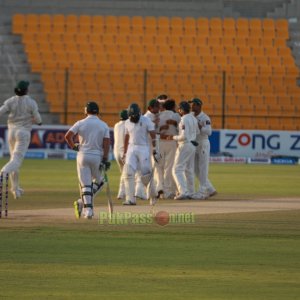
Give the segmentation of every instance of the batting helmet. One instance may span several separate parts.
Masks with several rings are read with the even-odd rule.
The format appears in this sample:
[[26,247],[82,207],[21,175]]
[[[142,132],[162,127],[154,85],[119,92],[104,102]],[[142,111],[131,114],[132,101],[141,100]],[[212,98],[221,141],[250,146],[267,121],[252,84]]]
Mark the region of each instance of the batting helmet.
[[85,107],[85,112],[88,114],[99,114],[99,107],[97,103],[95,102],[88,102]]
[[120,116],[120,120],[123,120],[124,121],[128,119],[128,114],[127,110],[122,110],[119,115]]
[[128,108],[128,116],[131,122],[135,123],[139,123],[138,122],[140,118],[141,112],[139,107],[138,104],[134,103],[132,103]]
[[191,112],[190,111],[190,105],[187,101],[183,101],[179,103],[178,108],[182,110],[187,113]]

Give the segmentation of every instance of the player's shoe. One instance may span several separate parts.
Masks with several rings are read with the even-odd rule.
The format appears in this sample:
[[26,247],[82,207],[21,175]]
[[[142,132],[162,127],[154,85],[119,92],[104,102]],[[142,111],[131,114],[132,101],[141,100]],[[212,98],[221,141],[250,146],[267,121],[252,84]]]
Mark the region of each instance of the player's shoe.
[[170,193],[168,194],[164,194],[164,197],[162,198],[167,199],[174,199],[175,195],[175,194]]
[[83,207],[82,199],[77,199],[79,200],[74,201],[74,208],[75,212],[75,216],[78,220],[80,218],[82,213]]
[[153,206],[156,204],[158,199],[155,197],[151,197],[150,200],[150,205]]
[[175,196],[174,199],[175,200],[181,200],[190,199],[191,197],[187,194],[179,194]]
[[157,199],[162,198],[163,198],[164,193],[163,190],[159,190],[157,193]]
[[213,196],[217,195],[217,191],[215,190],[211,191],[210,190],[208,197],[213,197]]
[[196,193],[191,196],[191,199],[198,200],[206,200],[208,198],[207,195],[204,194],[200,192]]
[[127,200],[122,203],[124,205],[136,205],[136,201],[131,200]]
[[90,207],[86,207],[84,210],[84,218],[87,219],[92,219],[93,215],[94,217],[93,209]]
[[138,193],[140,194],[136,194],[135,197],[140,199],[141,200],[147,200],[147,195],[146,197],[145,193]]
[[125,197],[125,195],[123,194],[118,194],[117,199],[119,200],[123,200]]
[[14,199],[18,199],[19,198],[24,194],[24,190],[20,188],[15,189],[17,190],[12,190],[12,192]]

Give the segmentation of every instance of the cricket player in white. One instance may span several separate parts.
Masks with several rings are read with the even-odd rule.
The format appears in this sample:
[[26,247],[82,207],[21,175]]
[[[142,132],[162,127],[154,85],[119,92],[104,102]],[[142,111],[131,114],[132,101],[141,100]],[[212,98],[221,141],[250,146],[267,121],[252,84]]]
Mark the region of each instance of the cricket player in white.
[[217,194],[216,190],[210,181],[208,177],[209,168],[210,146],[210,142],[208,138],[212,132],[211,121],[208,115],[202,111],[202,106],[203,104],[201,100],[197,98],[193,98],[190,102],[192,106],[192,110],[194,115],[198,121],[199,133],[196,140],[199,144],[196,148],[195,159],[195,174],[199,182],[199,190],[193,195],[193,199],[206,199],[213,196]]
[[190,106],[188,102],[184,101],[179,104],[179,112],[181,116],[181,120],[179,124],[179,134],[174,136],[161,134],[161,139],[174,140],[178,142],[178,146],[176,151],[174,164],[173,171],[174,178],[176,183],[179,194],[173,198],[176,200],[180,200],[190,198],[194,193],[194,157],[196,149],[195,147],[196,143],[196,137],[199,131],[197,121],[195,117],[190,113]]
[[34,122],[39,125],[42,125],[42,120],[38,110],[37,102],[27,95],[28,91],[29,83],[28,81],[20,81],[15,88],[15,93],[16,95],[6,100],[0,109],[0,115],[7,113],[9,113],[8,120],[8,137],[10,156],[10,161],[2,168],[1,172],[5,174],[10,174],[11,187],[11,191],[15,199],[20,198],[24,191],[19,184],[19,170],[22,164],[26,152],[30,143],[31,136],[32,124]]
[[137,170],[141,170],[141,178],[144,185],[148,188],[149,192],[150,204],[154,205],[156,201],[156,192],[154,186],[153,187],[151,160],[150,154],[149,139],[148,137],[150,133],[153,149],[154,160],[159,153],[155,150],[156,146],[155,130],[153,122],[148,118],[142,115],[139,106],[133,102],[128,109],[128,115],[129,119],[125,122],[125,129],[126,133],[123,159],[125,160],[125,166],[124,164],[123,174],[125,182],[126,200],[123,204],[126,205],[136,205],[136,199],[134,196],[134,177]]
[[118,199],[122,199],[125,198],[125,187],[124,180],[122,175],[123,169],[124,164],[122,159],[124,152],[125,127],[125,121],[128,119],[128,115],[127,110],[124,110],[120,112],[120,121],[115,124],[114,129],[114,156],[119,168],[121,174],[120,178],[118,195],[117,196]]
[[[100,165],[108,170],[109,164],[108,159],[110,143],[110,139],[109,128],[107,124],[98,118],[99,110],[97,103],[93,102],[88,102],[85,109],[86,118],[78,121],[73,125],[65,135],[65,139],[68,144],[73,150],[78,151],[77,160],[77,170],[81,193],[81,198],[74,202],[76,218],[80,218],[83,209],[84,217],[89,219],[93,217],[93,199],[97,192],[99,192],[104,183],[102,175],[101,176]],[[78,134],[79,140],[79,144],[75,143],[73,138]]]
[[[115,124],[114,129],[114,156],[119,167],[121,175],[120,178],[119,189],[117,197],[119,199],[124,199],[125,197],[125,186],[124,179],[122,175],[123,171],[124,163],[122,158],[124,153],[125,130],[125,122],[128,118],[128,114],[127,110],[122,110],[120,113],[120,121]],[[139,173],[137,173],[135,177],[135,196],[138,198],[145,200],[147,199],[145,188],[141,181],[141,177]]]
[[[172,172],[173,165],[175,157],[177,146],[177,142],[174,140],[159,139],[159,151],[162,157],[156,167],[158,176],[157,185],[158,183],[157,190],[163,190],[164,198],[167,199],[174,198],[176,189],[176,186]],[[175,106],[175,101],[171,99],[161,104],[161,108],[158,127],[161,134],[166,135],[173,135],[173,136],[178,134],[178,125],[181,119],[179,114],[176,113],[172,110]]]
[[[154,124],[155,131],[156,135],[156,147],[159,152],[159,126],[158,128],[159,120],[159,115],[160,103],[157,99],[153,99],[148,102],[148,109],[144,116],[150,119]],[[156,161],[152,158],[151,162],[153,170],[153,184],[158,195],[159,198],[162,193],[163,193],[162,187],[160,184],[160,180],[158,172],[157,167],[158,162]],[[150,147],[150,151],[152,151],[153,150],[151,142],[151,138],[149,143]]]

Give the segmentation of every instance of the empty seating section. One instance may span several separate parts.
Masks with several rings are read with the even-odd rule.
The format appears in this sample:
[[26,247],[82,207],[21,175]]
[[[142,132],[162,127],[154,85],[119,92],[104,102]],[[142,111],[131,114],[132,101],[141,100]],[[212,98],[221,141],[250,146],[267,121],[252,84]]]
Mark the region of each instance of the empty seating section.
[[[300,91],[296,81],[299,72],[290,49],[286,43],[289,36],[287,20],[283,19],[207,18],[154,17],[52,15],[18,14],[13,16],[13,32],[21,35],[32,71],[41,73],[47,98],[53,112],[62,112],[65,95],[65,69],[69,70],[68,90],[69,112],[81,113],[83,104],[91,98],[99,101],[106,121],[111,125],[117,121],[117,113],[133,101],[143,104],[145,86],[144,70],[147,70],[147,100],[161,93],[167,93],[177,101],[196,96],[204,99],[204,108],[212,117],[215,129],[221,126],[223,82],[223,71],[226,71],[225,94],[226,128],[281,129],[300,129],[299,114],[299,101]],[[276,122],[279,116],[291,119],[286,122]]]

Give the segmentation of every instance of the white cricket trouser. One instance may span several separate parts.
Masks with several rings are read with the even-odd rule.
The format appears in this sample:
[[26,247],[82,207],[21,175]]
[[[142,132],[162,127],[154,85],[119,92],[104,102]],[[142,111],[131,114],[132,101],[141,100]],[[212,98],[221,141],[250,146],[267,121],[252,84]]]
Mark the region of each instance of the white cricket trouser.
[[196,176],[199,181],[199,189],[198,193],[201,193],[205,195],[208,193],[214,192],[216,190],[215,189],[208,178],[209,168],[210,147],[210,143],[208,139],[206,140],[202,140],[199,144],[196,149],[195,158],[195,172]]
[[179,143],[176,151],[174,165],[173,170],[173,174],[176,184],[178,191],[181,195],[190,195],[194,193],[194,161],[195,149],[196,147],[192,145],[189,141],[188,143]]
[[[119,186],[118,197],[123,198],[125,195],[125,183],[123,174],[123,170],[124,164],[122,160],[123,152],[122,153],[118,153],[116,150],[114,153],[115,158],[119,168],[121,174],[120,179]],[[141,181],[141,176],[140,172],[137,172],[135,178],[135,193],[136,195],[141,197],[141,196],[145,197],[146,193],[145,187],[144,186]]]
[[21,166],[26,152],[30,143],[31,134],[29,130],[16,128],[9,128],[8,133],[8,137],[10,156],[10,161],[2,168],[1,172],[10,174],[11,186],[11,191],[15,191],[19,188],[19,170]]
[[114,151],[114,156],[118,166],[121,174],[120,179],[119,186],[118,197],[122,198],[125,193],[125,185],[123,175],[122,177],[123,167],[124,165],[122,161],[122,153],[118,153],[118,151]]
[[176,184],[172,172],[176,150],[177,148],[177,142],[173,140],[160,140],[159,148],[162,158],[156,166],[157,171],[155,174],[156,178],[155,179],[157,185],[156,190],[163,190],[165,196],[169,196],[175,194]]
[[[99,167],[102,160],[102,156],[99,155],[101,154],[91,154],[79,152],[77,156],[77,172],[79,181],[81,188],[81,192],[86,189],[92,192],[92,182],[94,179],[97,183],[101,183],[102,177]],[[84,205],[85,204],[92,204],[92,196],[83,196]],[[83,188],[86,187],[90,187],[90,189],[88,188]]]
[[[134,176],[139,170],[142,176],[150,174],[152,171],[149,146],[145,145],[146,146],[136,145],[129,145],[126,156],[126,165],[129,167],[124,169],[128,172],[126,174],[123,172],[125,182],[126,196],[126,200],[133,201],[134,195]],[[153,191],[153,186],[151,183],[151,192],[149,192],[149,196],[155,194],[155,191]]]

